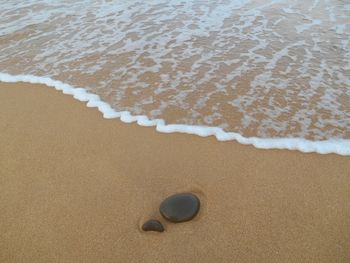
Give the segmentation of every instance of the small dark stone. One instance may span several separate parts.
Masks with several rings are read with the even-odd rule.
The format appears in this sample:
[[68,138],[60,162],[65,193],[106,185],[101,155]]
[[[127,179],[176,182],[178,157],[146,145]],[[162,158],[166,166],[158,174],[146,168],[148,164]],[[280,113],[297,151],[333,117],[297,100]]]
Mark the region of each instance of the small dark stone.
[[164,230],[164,228],[162,224],[157,220],[152,219],[147,221],[143,224],[142,229],[144,231],[152,231],[163,232]]
[[160,212],[164,218],[172,222],[176,223],[188,221],[194,218],[197,214],[200,208],[200,201],[197,196],[191,193],[182,193],[176,194],[171,196],[167,198],[161,203],[160,208]]

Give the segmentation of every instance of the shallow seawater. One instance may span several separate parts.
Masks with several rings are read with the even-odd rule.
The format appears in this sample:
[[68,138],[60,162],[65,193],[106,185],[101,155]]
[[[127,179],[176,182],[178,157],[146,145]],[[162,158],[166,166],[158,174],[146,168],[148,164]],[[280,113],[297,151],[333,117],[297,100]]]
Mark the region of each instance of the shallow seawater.
[[145,115],[152,119],[164,119],[167,123],[211,126],[238,133],[244,136],[257,136],[263,138],[305,138],[310,140],[341,139],[350,139],[350,1],[340,0],[270,0],[238,0],[216,1],[191,0],[111,1],[69,1],[30,0],[26,1],[9,1],[0,3],[0,72],[16,75],[27,74],[55,79],[98,95],[116,111],[128,111],[134,115]]

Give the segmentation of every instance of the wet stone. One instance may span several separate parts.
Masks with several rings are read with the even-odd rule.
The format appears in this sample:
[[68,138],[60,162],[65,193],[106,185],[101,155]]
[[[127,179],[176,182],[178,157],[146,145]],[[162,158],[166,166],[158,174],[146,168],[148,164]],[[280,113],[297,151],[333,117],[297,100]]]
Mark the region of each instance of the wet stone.
[[142,230],[145,231],[150,231],[163,232],[164,230],[164,228],[162,224],[157,220],[152,219],[147,221],[142,225]]
[[194,218],[197,214],[200,208],[200,201],[198,197],[191,193],[182,193],[176,194],[171,196],[167,198],[161,203],[160,208],[160,212],[164,218],[172,222],[176,223],[188,221]]

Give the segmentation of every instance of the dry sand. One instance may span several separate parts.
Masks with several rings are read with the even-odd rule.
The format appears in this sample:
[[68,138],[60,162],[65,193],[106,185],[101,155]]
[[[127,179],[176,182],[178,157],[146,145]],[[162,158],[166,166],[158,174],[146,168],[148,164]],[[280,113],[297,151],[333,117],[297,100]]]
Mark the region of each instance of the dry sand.
[[[294,151],[274,150],[260,150],[233,142],[218,142],[213,137],[205,138],[181,134],[161,134],[150,128],[103,119],[100,112],[52,89],[38,85],[0,83],[0,262],[223,262],[350,262],[350,158],[333,155],[306,154]],[[200,213],[193,221],[177,224],[165,222],[158,212],[159,203],[170,194],[191,190],[198,195],[203,203]],[[141,232],[140,225],[149,218],[161,219],[166,229],[163,233]]]

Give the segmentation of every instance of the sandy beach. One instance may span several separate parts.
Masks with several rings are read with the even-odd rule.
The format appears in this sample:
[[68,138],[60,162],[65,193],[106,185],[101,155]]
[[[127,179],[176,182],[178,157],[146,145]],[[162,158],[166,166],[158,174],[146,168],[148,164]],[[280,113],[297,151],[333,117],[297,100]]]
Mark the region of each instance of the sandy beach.
[[[45,86],[20,83],[14,84],[0,83],[0,90],[0,262],[227,262],[350,262],[350,158],[333,154],[323,155],[281,150],[260,150],[233,142],[217,142],[214,137],[203,138],[190,135],[157,133],[154,128],[141,127],[136,124],[125,124],[116,119],[106,120],[96,108],[88,108],[81,102]],[[189,191],[195,193],[201,199],[201,210],[195,219],[185,223],[175,224],[165,221],[158,211],[159,205],[166,197],[175,193]],[[142,232],[141,225],[150,218],[160,220],[166,229],[164,233]]]

